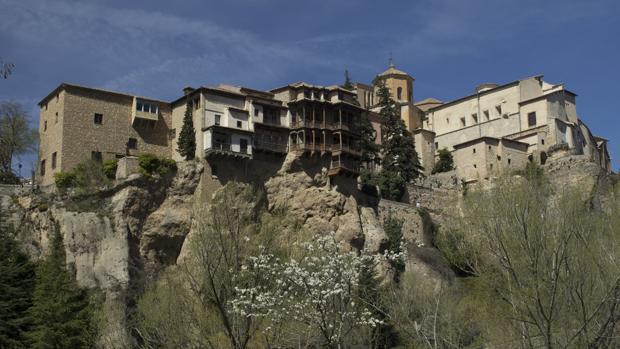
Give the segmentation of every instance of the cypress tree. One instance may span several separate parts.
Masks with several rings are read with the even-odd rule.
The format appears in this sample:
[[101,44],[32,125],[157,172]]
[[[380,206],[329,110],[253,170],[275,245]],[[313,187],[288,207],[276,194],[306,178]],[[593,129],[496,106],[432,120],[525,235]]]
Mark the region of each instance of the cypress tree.
[[94,340],[93,315],[93,310],[86,290],[78,287],[74,277],[67,268],[62,236],[56,227],[50,243],[50,252],[40,263],[36,271],[36,283],[33,298],[33,305],[29,312],[32,318],[32,329],[28,334],[33,349],[87,348],[91,348]]
[[450,171],[454,169],[453,157],[450,151],[445,148],[438,150],[439,155],[439,159],[433,168],[432,172],[433,174],[437,173],[446,172]]
[[186,106],[186,110],[184,115],[183,124],[179,137],[178,142],[178,151],[186,160],[190,160],[194,158],[196,149],[195,131],[193,123],[193,119],[192,108],[188,99]]
[[372,125],[367,113],[363,113],[360,126],[360,135],[361,137],[360,142],[361,154],[362,152],[361,159],[362,163],[368,168],[372,168],[379,163],[379,153],[380,149],[379,145],[375,143],[376,137],[376,132]]
[[377,93],[380,108],[382,140],[382,170],[380,175],[379,184],[382,191],[382,196],[388,199],[395,200],[399,200],[404,193],[406,184],[421,175],[422,168],[419,161],[412,135],[407,129],[400,115],[400,109],[390,95],[389,89],[385,86],[385,82],[381,79],[376,79],[375,84],[379,87]]
[[353,90],[353,84],[350,78],[348,70],[345,70],[345,80],[343,86],[342,84],[342,88],[344,88],[348,90]]
[[367,343],[370,348],[391,348],[397,345],[399,341],[397,333],[386,315],[387,309],[381,296],[380,286],[376,270],[376,260],[370,256],[364,256],[360,269],[358,293],[362,304],[366,306],[376,319],[383,321],[383,323],[371,329],[371,343]]
[[24,335],[30,325],[28,310],[32,303],[32,295],[34,283],[34,267],[27,256],[20,248],[14,238],[12,231],[6,223],[5,218],[0,211],[0,348],[26,348],[27,344]]

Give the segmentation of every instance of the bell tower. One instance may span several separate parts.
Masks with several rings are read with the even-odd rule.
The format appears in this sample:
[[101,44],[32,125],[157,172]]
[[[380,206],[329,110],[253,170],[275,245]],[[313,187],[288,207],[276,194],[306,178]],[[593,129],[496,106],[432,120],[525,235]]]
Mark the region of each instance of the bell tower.
[[392,97],[397,103],[413,103],[413,84],[414,78],[405,72],[396,69],[391,56],[390,56],[388,69],[378,75],[378,78],[384,81],[389,90]]

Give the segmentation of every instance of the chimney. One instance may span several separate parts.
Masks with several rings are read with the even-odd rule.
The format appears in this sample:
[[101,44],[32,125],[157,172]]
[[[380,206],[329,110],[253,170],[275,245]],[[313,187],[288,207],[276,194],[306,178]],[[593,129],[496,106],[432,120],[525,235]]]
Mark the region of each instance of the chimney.
[[186,86],[188,87],[183,88],[184,95],[186,96],[190,94],[190,93],[194,91],[194,88],[190,86]]

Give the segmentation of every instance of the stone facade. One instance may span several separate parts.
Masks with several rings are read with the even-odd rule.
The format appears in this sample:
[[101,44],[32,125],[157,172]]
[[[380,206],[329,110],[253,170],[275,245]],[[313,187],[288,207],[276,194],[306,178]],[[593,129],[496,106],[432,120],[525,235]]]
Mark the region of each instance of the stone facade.
[[[169,131],[171,123],[171,112],[169,103],[113,92],[67,84],[61,84],[58,88],[39,103],[41,110],[41,123],[39,132],[41,141],[39,152],[39,170],[38,183],[44,187],[54,182],[54,173],[71,170],[80,163],[88,159],[105,160],[146,153],[169,157],[170,151]],[[135,108],[147,104],[154,107],[153,119],[147,119],[136,115]]]

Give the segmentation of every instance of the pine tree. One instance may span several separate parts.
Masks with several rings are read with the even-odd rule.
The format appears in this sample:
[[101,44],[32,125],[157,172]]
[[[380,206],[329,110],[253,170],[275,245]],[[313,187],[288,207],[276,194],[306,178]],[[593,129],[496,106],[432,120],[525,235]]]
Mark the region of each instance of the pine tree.
[[49,256],[40,262],[36,272],[36,282],[33,299],[33,305],[30,311],[33,324],[32,330],[27,334],[31,342],[32,349],[88,348],[92,347],[94,337],[93,310],[86,290],[79,288],[73,276],[67,268],[62,236],[57,227],[51,239]]
[[28,310],[32,303],[32,295],[34,283],[34,267],[25,253],[20,248],[15,240],[11,230],[6,224],[4,217],[0,211],[0,348],[27,348],[27,343],[24,337],[30,323],[28,314]]
[[419,161],[412,135],[409,132],[400,116],[400,110],[393,99],[391,98],[389,90],[382,79],[377,79],[374,84],[379,86],[377,93],[379,101],[381,121],[382,151],[382,169],[379,181],[383,197],[393,200],[399,200],[404,193],[406,184],[411,181],[420,176],[422,168]]
[[190,160],[194,158],[196,149],[195,130],[194,130],[192,109],[189,100],[186,106],[186,110],[184,115],[183,124],[179,137],[178,144],[178,151],[186,160]]
[[342,88],[349,90],[353,90],[354,87],[352,82],[350,78],[348,70],[345,70],[345,81],[343,85],[342,84]]

